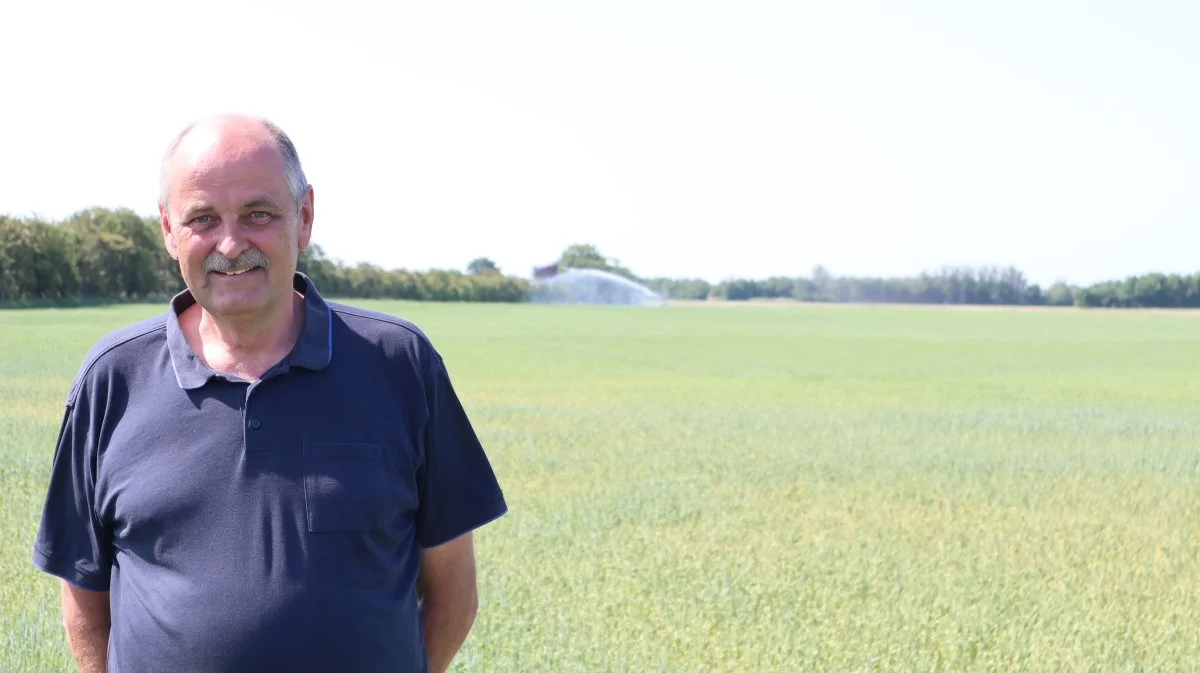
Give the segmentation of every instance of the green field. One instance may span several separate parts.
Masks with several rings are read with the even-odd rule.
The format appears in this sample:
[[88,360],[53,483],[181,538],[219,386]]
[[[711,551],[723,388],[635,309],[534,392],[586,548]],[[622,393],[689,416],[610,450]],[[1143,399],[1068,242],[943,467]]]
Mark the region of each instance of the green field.
[[[417,321],[441,349],[505,488],[512,512],[477,536],[482,608],[477,624],[455,667],[461,671],[676,671],[1179,670],[1200,660],[1200,315],[1134,312],[984,311],[849,307],[678,307],[642,309],[361,302]],[[0,312],[0,671],[68,670],[53,581],[31,570],[30,550],[66,388],[93,338],[159,307]]]

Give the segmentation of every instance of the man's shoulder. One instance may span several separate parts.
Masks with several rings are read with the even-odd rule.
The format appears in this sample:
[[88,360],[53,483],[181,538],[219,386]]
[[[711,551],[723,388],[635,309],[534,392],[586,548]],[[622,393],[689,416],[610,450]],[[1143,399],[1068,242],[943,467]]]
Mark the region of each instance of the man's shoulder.
[[329,302],[330,311],[353,332],[362,337],[391,349],[414,351],[423,356],[431,356],[435,359],[440,359],[438,352],[425,332],[412,321],[391,314],[336,302]]
[[120,363],[128,359],[126,356],[140,357],[147,347],[153,347],[165,342],[167,315],[165,311],[148,318],[120,327],[105,334],[96,340],[87,353],[81,367],[81,373],[91,367],[99,365],[111,365]]
[[68,404],[72,403],[79,394],[84,382],[103,376],[121,375],[125,369],[143,364],[148,350],[165,345],[167,315],[164,311],[145,319],[120,327],[105,334],[95,341],[85,355],[79,367],[69,395]]

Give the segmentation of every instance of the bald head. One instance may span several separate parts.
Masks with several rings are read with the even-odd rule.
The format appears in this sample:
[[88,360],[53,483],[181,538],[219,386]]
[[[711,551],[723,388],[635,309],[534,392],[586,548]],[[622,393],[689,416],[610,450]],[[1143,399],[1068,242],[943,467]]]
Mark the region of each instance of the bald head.
[[266,119],[234,114],[225,114],[208,117],[189,124],[172,140],[162,160],[160,179],[160,204],[167,211],[178,156],[186,155],[191,162],[207,154],[246,154],[268,148],[279,155],[293,203],[298,210],[302,205],[308,185],[297,150],[291,140],[283,130]]

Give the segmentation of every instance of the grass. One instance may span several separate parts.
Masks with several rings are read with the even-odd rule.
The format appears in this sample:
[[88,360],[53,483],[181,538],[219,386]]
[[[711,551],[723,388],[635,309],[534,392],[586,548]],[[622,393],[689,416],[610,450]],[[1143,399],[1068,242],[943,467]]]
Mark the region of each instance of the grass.
[[[416,320],[438,345],[494,462],[513,511],[476,537],[482,606],[477,624],[454,666],[457,671],[840,671],[1179,670],[1200,661],[1200,458],[1194,443],[1200,429],[1200,315],[1171,313],[766,307],[632,309],[360,302]],[[28,560],[63,399],[80,357],[97,335],[159,309],[157,305],[0,312],[0,620],[0,671],[68,670],[52,581],[34,572]]]

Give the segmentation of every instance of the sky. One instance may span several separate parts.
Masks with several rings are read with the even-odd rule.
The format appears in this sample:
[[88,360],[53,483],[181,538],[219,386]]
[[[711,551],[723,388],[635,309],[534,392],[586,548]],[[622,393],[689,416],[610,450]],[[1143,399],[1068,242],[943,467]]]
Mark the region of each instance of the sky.
[[526,276],[574,243],[589,243],[640,275],[720,279],[808,275],[817,264],[838,275],[907,276],[952,265],[1018,267],[1033,282],[1091,283],[1150,271],[1200,272],[1200,2],[1005,1],[682,2],[638,1],[401,3],[246,0],[193,3],[46,1],[3,4],[0,14],[0,214],[60,218],[93,205],[156,214],[159,160],[168,141],[188,121],[217,112],[263,115],[281,125],[295,140],[315,194],[314,242],[335,259],[406,269],[459,268],[484,255],[510,274]]

